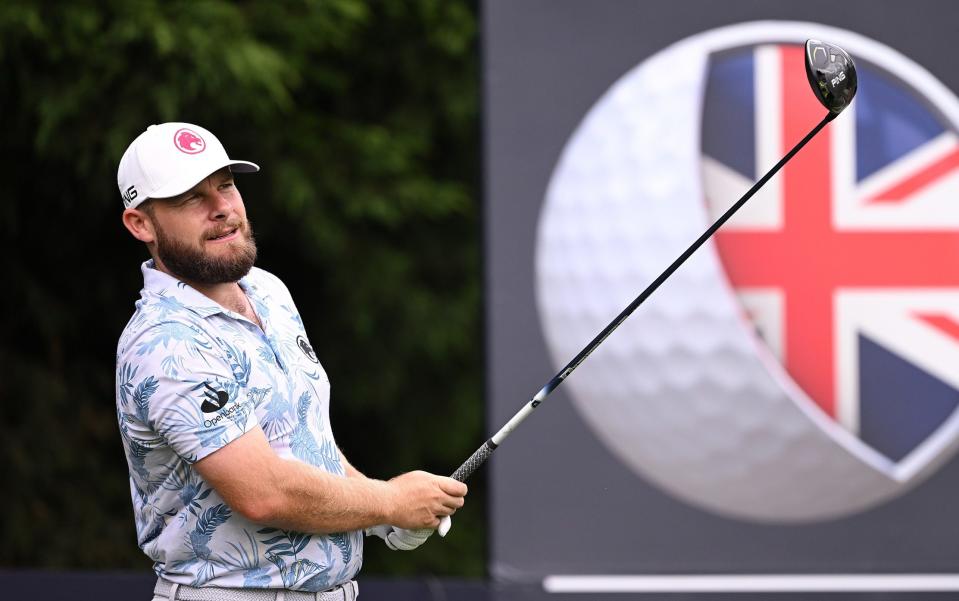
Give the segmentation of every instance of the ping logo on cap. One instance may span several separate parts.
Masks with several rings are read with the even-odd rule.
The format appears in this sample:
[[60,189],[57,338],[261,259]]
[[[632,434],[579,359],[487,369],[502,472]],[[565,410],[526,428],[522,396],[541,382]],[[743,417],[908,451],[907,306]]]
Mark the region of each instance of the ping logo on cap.
[[196,154],[202,152],[206,147],[206,143],[197,133],[190,129],[185,128],[181,128],[174,134],[174,143],[177,149],[187,154]]
[[126,189],[122,196],[125,206],[129,207],[137,197],[138,193],[135,186],[131,186]]

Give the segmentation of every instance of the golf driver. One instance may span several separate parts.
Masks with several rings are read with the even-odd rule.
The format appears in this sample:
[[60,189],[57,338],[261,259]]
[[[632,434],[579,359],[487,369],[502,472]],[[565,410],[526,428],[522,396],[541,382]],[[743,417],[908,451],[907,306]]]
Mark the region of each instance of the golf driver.
[[[490,457],[493,452],[543,401],[559,385],[666,280],[804,146],[850,104],[857,90],[857,78],[855,65],[851,57],[838,46],[811,39],[805,42],[805,68],[809,82],[818,100],[828,111],[825,117],[773,167],[724,213],[617,316],[498,431],[479,448],[452,474],[452,478],[463,482]],[[443,517],[437,531],[444,537],[451,527],[450,517]]]

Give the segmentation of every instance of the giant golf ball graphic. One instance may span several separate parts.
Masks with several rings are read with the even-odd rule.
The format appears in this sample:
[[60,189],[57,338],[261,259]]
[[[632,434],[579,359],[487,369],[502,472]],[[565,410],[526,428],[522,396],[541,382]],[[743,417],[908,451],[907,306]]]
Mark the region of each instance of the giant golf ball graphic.
[[[606,447],[634,473],[685,502],[723,516],[762,522],[793,523],[844,517],[875,506],[908,490],[954,454],[959,424],[953,415],[920,451],[897,463],[887,459],[823,414],[791,378],[755,332],[729,282],[711,241],[694,255],[566,380],[564,387],[578,412]],[[801,43],[810,36],[839,44],[853,56],[913,74],[953,123],[959,122],[956,98],[921,67],[887,47],[853,33],[811,23],[761,22],[727,27],[690,37],[665,49],[628,72],[601,96],[570,137],[553,172],[541,211],[536,244],[536,299],[544,334],[555,367],[561,368],[713,222],[703,202],[700,144],[701,108],[709,55],[733,48],[766,43]],[[843,113],[833,124],[853,116]]]

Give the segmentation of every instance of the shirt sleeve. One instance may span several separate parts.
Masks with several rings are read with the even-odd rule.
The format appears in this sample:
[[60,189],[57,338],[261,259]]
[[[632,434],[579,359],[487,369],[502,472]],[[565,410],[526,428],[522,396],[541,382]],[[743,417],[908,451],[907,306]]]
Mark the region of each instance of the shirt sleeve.
[[247,391],[250,362],[244,351],[220,339],[212,339],[194,326],[166,321],[148,329],[128,348],[131,355],[127,360],[135,364],[142,394],[137,401],[149,427],[178,455],[188,462],[193,463],[230,443],[257,425],[254,401]]

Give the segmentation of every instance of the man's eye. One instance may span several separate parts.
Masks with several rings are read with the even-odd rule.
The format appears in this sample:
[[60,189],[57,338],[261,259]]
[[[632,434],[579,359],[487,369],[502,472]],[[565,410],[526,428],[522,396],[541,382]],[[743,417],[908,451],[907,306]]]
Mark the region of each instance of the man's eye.
[[226,182],[222,184],[221,183],[220,189],[229,189],[233,187],[235,183],[231,182]]

